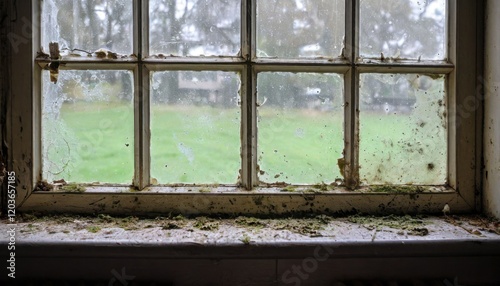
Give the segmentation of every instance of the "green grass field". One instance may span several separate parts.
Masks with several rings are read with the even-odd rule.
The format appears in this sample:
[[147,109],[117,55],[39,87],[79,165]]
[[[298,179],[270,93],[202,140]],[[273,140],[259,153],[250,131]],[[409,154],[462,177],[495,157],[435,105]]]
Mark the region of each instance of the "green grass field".
[[[103,104],[76,103],[62,105],[58,119],[50,119],[50,115],[43,119],[44,177],[50,181],[63,178],[71,182],[132,183],[134,163],[133,107],[115,103]],[[190,107],[153,105],[151,115],[151,175],[159,184],[178,183],[232,184],[237,182],[240,165],[240,116],[238,110],[195,106]],[[267,182],[284,182],[298,184],[328,183],[341,176],[336,161],[341,156],[343,147],[343,118],[339,111],[322,112],[318,111],[308,112],[301,110],[280,110],[268,108],[260,110],[258,159],[261,171],[260,180]],[[431,122],[440,122],[435,118],[422,118],[405,114],[397,115],[387,115],[381,112],[361,112],[360,171],[362,179],[369,183],[402,183],[443,184],[446,173],[445,129]]]

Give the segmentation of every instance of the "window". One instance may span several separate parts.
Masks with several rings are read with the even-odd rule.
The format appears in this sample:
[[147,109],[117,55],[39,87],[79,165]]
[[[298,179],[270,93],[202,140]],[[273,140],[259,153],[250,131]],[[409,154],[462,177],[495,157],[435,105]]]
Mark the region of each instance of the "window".
[[[456,110],[467,96],[461,94],[475,85],[457,80],[476,68],[472,62],[459,67],[457,53],[471,52],[475,47],[460,48],[457,33],[467,34],[456,21],[458,13],[474,18],[473,11],[468,14],[461,1],[431,0],[427,1],[325,0],[270,1],[231,0],[196,1],[166,0],[134,1],[130,0],[84,1],[43,0],[33,2],[35,20],[40,15],[40,33],[33,39],[34,47],[39,40],[44,51],[35,58],[33,104],[33,182],[42,181],[84,184],[88,198],[105,193],[104,202],[133,185],[133,196],[154,206],[153,200],[139,193],[161,195],[161,201],[181,198],[201,200],[206,207],[244,213],[247,201],[270,207],[267,211],[285,212],[313,208],[299,205],[304,195],[310,191],[319,211],[364,209],[373,211],[383,203],[386,210],[399,209],[413,198],[412,208],[433,211],[452,201],[459,210],[469,209],[475,202],[475,170],[462,167],[458,152],[475,149],[473,143],[463,141],[474,128],[475,113],[469,121],[456,122]],[[57,42],[59,51],[47,52],[51,42]],[[201,208],[191,203],[187,208],[194,211]],[[37,196],[42,202],[49,197]]]

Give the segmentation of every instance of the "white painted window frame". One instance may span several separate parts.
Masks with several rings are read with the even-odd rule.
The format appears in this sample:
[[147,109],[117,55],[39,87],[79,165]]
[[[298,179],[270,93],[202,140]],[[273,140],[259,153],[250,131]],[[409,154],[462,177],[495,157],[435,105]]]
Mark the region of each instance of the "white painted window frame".
[[[12,32],[21,35],[26,34],[26,23],[32,23],[32,36],[26,37],[28,43],[19,45],[17,53],[12,53],[12,80],[11,99],[7,117],[9,153],[8,169],[16,171],[18,183],[17,203],[21,210],[33,211],[80,212],[92,213],[99,212],[145,214],[172,212],[190,213],[213,213],[282,214],[302,212],[348,212],[389,213],[440,212],[446,202],[455,213],[480,210],[481,168],[481,102],[480,92],[482,68],[479,60],[481,41],[479,37],[482,1],[448,0],[448,62],[385,63],[374,61],[370,63],[357,62],[356,33],[346,33],[345,59],[325,60],[302,60],[286,61],[275,59],[255,59],[255,43],[250,35],[255,35],[255,22],[256,7],[254,0],[242,0],[242,58],[178,58],[156,59],[148,58],[148,20],[148,1],[134,0],[134,39],[134,53],[139,57],[105,61],[69,60],[60,69],[127,69],[134,72],[135,87],[135,167],[134,186],[142,191],[133,192],[126,186],[88,186],[86,193],[33,192],[36,182],[41,179],[41,135],[40,131],[41,105],[41,71],[46,62],[35,59],[40,46],[40,2],[36,0],[19,0],[16,6],[17,20],[12,23]],[[345,78],[345,157],[347,164],[345,177],[353,179],[345,183],[349,186],[356,185],[358,160],[356,156],[357,126],[353,124],[358,108],[356,83],[360,72],[447,73],[447,91],[449,120],[448,133],[448,186],[416,194],[371,193],[340,188],[330,192],[310,194],[300,193],[284,193],[274,186],[258,187],[256,153],[256,73],[263,71],[306,71],[343,73]],[[223,186],[215,188],[209,193],[197,192],[195,186],[149,186],[149,72],[156,70],[181,70],[185,69],[235,71],[241,73],[243,85],[241,90],[242,110],[242,186]],[[346,0],[346,31],[357,30],[359,1]],[[138,25],[142,17],[143,25]],[[467,114],[460,113],[465,108]]]

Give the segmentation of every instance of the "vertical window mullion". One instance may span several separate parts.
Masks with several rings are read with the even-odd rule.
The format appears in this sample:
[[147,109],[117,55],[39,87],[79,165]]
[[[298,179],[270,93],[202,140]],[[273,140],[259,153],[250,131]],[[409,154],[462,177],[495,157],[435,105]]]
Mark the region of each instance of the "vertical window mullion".
[[140,54],[139,61],[140,61],[144,58],[148,57],[150,52],[149,51],[149,0],[142,0],[144,1],[139,1],[141,6],[141,12],[140,16],[140,20],[138,23],[139,26],[137,27],[138,33],[140,30],[140,39],[142,41],[136,44],[140,46]]
[[[42,124],[41,126],[42,118],[42,70],[39,65],[35,63],[34,66],[34,73],[33,102],[33,114],[34,118],[33,123],[34,124],[33,128],[34,132],[33,136],[33,170],[32,174],[33,182],[37,182],[42,181],[42,158],[43,154],[42,149]],[[34,25],[33,38],[32,36],[33,46],[37,48],[42,46],[41,39],[42,24],[41,20],[42,10],[42,3],[38,1],[32,3],[33,7],[33,11],[31,15],[36,15],[32,22],[37,20],[38,25]]]
[[148,20],[147,15],[148,5],[148,1],[134,1],[134,52],[137,56],[138,60],[137,66],[134,70],[134,150],[134,186],[141,190],[149,185],[150,171],[149,130],[149,73],[142,63],[142,59],[147,52],[148,38]]
[[242,109],[242,122],[241,126],[242,130],[242,136],[241,140],[242,150],[242,163],[241,182],[243,187],[247,189],[251,189],[258,184],[256,170],[257,169],[256,150],[257,139],[256,120],[255,78],[256,74],[253,72],[252,63],[252,59],[255,53],[255,29],[256,5],[255,1],[249,0],[242,0],[242,7],[241,11],[242,23],[242,29],[241,33],[242,41],[242,56],[246,61],[241,77],[242,85],[241,95]]
[[257,53],[256,46],[256,22],[257,0],[246,0],[251,3],[247,5],[251,12],[246,14],[251,16],[248,21],[248,30],[250,42],[250,54],[247,60],[247,69],[249,73],[249,80],[247,83],[248,88],[249,109],[251,112],[249,121],[251,124],[250,137],[249,141],[251,144],[250,154],[251,166],[250,177],[251,187],[258,186],[259,184],[257,170],[258,162],[258,156],[257,152],[258,148],[257,141],[258,143],[257,116],[257,92],[256,88],[257,84],[257,74],[251,63],[252,59],[256,58]]
[[345,132],[344,163],[344,175],[346,187],[354,188],[359,184],[358,159],[359,147],[358,140],[359,136],[358,119],[359,103],[358,99],[359,85],[359,74],[356,68],[355,62],[359,54],[358,40],[359,14],[359,1],[346,0],[346,21],[344,51],[344,57],[348,59],[350,64],[350,69],[345,75],[344,79],[345,97],[345,120],[344,124]]

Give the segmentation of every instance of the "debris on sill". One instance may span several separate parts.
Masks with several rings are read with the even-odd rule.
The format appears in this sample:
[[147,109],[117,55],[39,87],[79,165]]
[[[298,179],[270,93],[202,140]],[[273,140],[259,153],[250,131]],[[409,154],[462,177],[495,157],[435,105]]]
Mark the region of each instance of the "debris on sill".
[[493,219],[481,216],[475,216],[469,217],[465,219],[461,216],[451,215],[453,216],[445,216],[445,221],[455,226],[457,226],[463,229],[469,233],[475,235],[480,236],[485,232],[500,235],[500,221]]
[[45,192],[52,191],[54,188],[55,187],[51,184],[50,184],[45,180],[44,180],[37,183],[34,189],[34,192]]
[[284,187],[284,188],[279,191],[281,192],[294,192],[296,191],[296,187],[292,186],[288,186]]
[[359,224],[369,230],[381,231],[385,228],[388,228],[398,230],[397,234],[404,235],[408,234],[411,235],[424,236],[429,234],[429,231],[424,220],[418,216],[409,216],[411,215],[399,216],[391,215],[382,217],[370,216],[361,216],[355,215],[350,217],[348,221]]
[[[278,182],[272,183],[260,182],[262,187],[269,188],[278,188],[279,192],[302,193],[320,193],[332,191],[336,190],[339,186],[343,186],[343,182],[341,179],[337,179],[334,183],[328,184],[324,183],[324,182],[312,185],[313,186],[295,185],[291,185],[285,182]],[[259,171],[262,173],[263,171]]]
[[373,185],[368,188],[369,192],[382,193],[421,193],[425,191],[425,188],[421,186],[413,185]]
[[66,184],[60,187],[59,190],[59,191],[68,192],[72,192],[81,193],[85,192],[86,188],[83,186],[78,184],[72,183],[70,184]]
[[[231,243],[252,244],[262,242],[307,241],[324,240],[341,241],[368,241],[451,239],[500,239],[500,221],[478,215],[450,216],[398,216],[394,215],[384,216],[356,215],[345,217],[335,217],[323,215],[300,218],[261,218],[242,216],[231,218],[223,218],[202,216],[186,218],[180,215],[171,215],[153,218],[139,218],[134,216],[122,217],[103,214],[95,216],[63,215],[44,215],[24,213],[17,216],[18,235],[24,240],[101,240],[128,239],[149,242],[154,241],[172,243],[188,241],[198,243]],[[8,223],[0,223],[0,229],[8,227]]]
[[353,191],[364,193],[372,193],[395,194],[409,194],[412,199],[418,197],[418,194],[425,193],[441,193],[448,190],[443,186],[434,186],[412,185],[394,185],[388,184],[386,185],[374,185],[358,187]]
[[52,182],[54,183],[49,183],[45,180],[38,182],[35,187],[34,192],[63,192],[78,193],[82,193],[86,191],[86,187],[84,185],[73,183],[68,183],[63,179],[59,179],[61,180],[56,180]]
[[211,231],[218,230],[219,228],[219,224],[215,219],[204,217],[203,216],[197,218],[193,225],[196,228],[206,231]]

